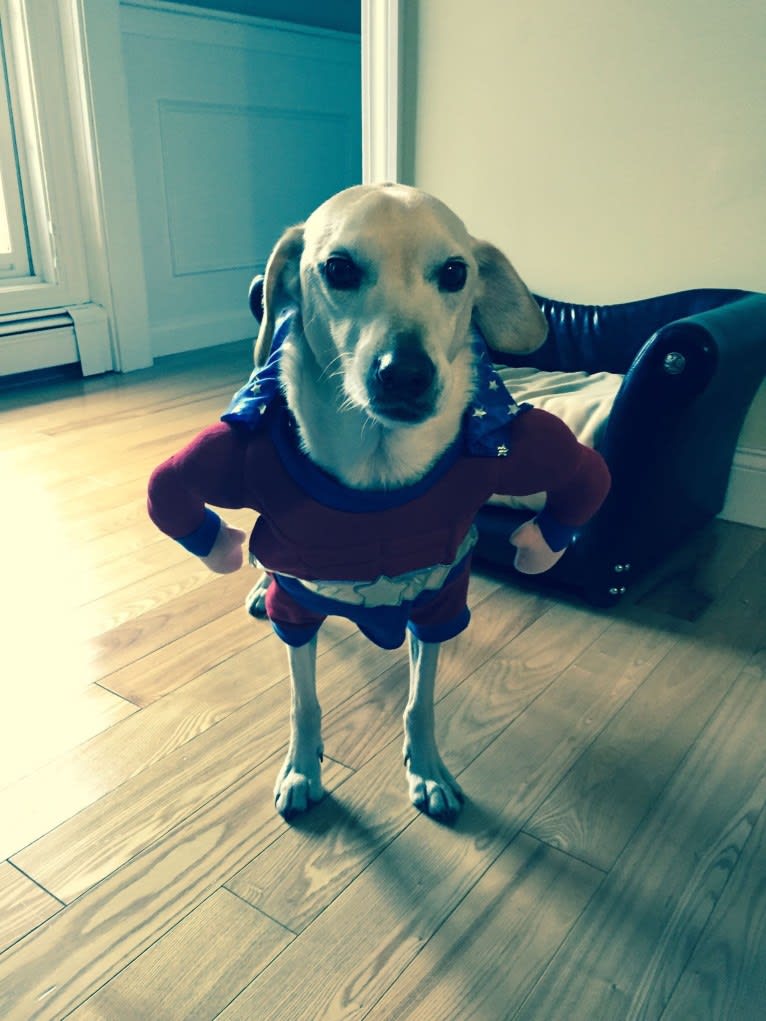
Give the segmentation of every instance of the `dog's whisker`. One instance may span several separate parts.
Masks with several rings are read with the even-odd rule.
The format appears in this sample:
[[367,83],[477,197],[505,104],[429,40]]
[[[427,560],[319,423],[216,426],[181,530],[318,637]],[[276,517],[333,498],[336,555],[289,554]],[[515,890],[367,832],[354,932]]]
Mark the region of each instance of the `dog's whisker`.
[[328,378],[333,379],[338,379],[342,380],[345,375],[345,371],[344,366],[338,369],[331,372],[326,372]]
[[[342,402],[338,406],[338,410],[343,413],[356,411],[360,410],[356,402],[350,396],[346,396]],[[364,428],[364,422],[362,425],[362,431]]]
[[343,361],[343,354],[341,353],[329,363],[323,370],[319,377],[320,381],[326,379],[342,379],[345,373],[345,367],[342,363],[339,368],[335,368],[336,364]]

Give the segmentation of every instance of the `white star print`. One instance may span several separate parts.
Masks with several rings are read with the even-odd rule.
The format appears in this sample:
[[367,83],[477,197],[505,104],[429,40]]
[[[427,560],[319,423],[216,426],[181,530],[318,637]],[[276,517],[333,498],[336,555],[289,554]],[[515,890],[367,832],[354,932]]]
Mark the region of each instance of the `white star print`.
[[479,406],[479,407],[474,408],[473,417],[481,418],[487,415],[487,411]]
[[502,444],[497,447],[497,456],[507,456],[509,452],[509,448],[504,444]]
[[494,391],[498,389],[499,388],[499,384],[497,380],[495,379],[491,379],[488,385],[489,389]]

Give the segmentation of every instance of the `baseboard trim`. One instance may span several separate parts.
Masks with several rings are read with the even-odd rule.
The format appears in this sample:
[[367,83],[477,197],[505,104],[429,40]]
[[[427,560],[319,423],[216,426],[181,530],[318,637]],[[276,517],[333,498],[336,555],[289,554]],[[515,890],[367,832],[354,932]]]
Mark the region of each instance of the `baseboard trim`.
[[151,329],[152,353],[155,358],[246,339],[257,336],[257,324],[250,314],[244,313],[205,317],[197,317],[156,326]]
[[733,462],[725,504],[719,516],[726,520],[766,529],[766,451],[755,448],[741,447],[736,450]]

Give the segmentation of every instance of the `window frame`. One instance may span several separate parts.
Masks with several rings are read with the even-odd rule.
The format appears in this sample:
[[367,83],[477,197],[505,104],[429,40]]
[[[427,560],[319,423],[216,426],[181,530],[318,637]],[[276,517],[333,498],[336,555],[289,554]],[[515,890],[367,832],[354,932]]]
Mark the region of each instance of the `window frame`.
[[60,308],[89,301],[88,273],[77,182],[77,167],[72,138],[72,98],[65,60],[60,6],[57,0],[0,0],[0,11],[16,157],[26,219],[26,236],[32,264],[26,276],[0,274],[0,316],[21,314],[45,308]]
[[23,205],[23,192],[16,148],[14,128],[13,108],[6,66],[2,19],[0,19],[0,213],[6,224],[10,247],[10,252],[0,251],[0,281],[12,277],[29,277],[31,270],[29,244]]

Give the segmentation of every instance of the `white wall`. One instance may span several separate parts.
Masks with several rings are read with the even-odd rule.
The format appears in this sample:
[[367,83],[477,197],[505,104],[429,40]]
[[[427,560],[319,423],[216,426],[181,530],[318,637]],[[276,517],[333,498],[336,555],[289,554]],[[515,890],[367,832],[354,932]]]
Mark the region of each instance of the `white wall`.
[[[470,0],[405,0],[402,134],[403,178],[437,194],[454,207],[475,234],[489,238],[505,249],[533,290],[562,299],[603,304],[698,286],[730,286],[766,291],[766,5],[760,0],[583,0]],[[742,434],[741,444],[766,451],[766,392],[762,391]]]

